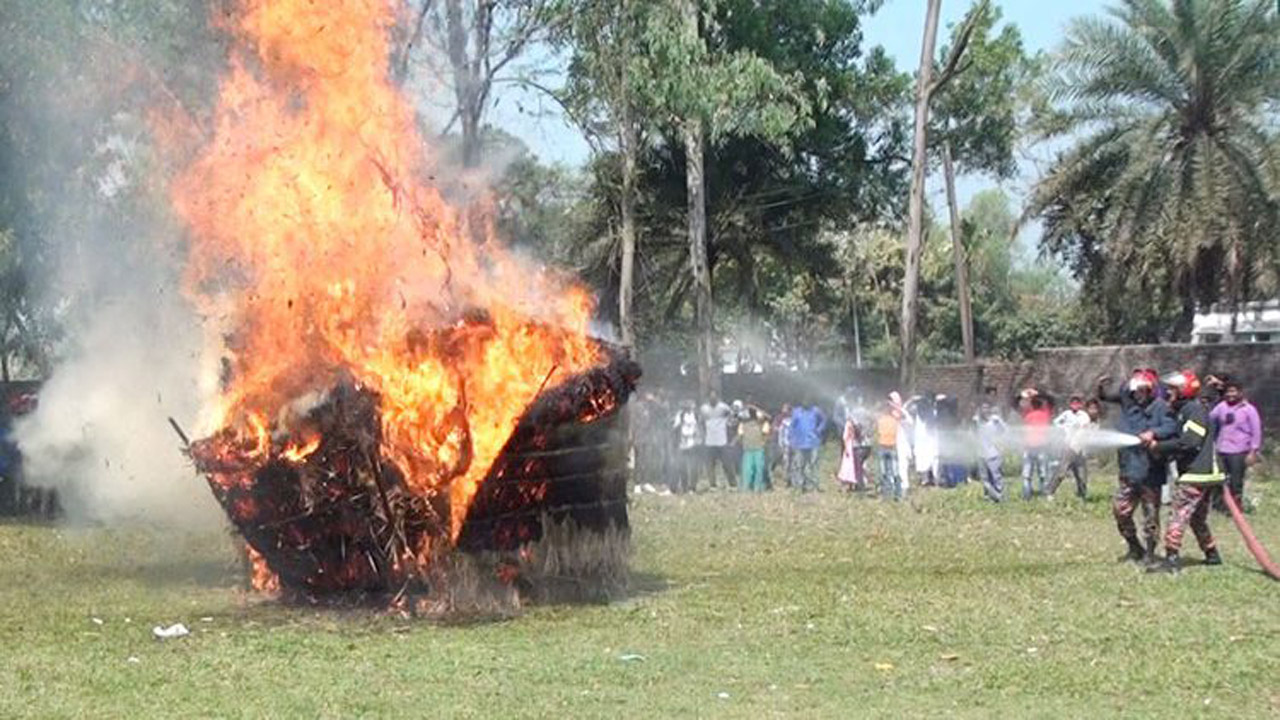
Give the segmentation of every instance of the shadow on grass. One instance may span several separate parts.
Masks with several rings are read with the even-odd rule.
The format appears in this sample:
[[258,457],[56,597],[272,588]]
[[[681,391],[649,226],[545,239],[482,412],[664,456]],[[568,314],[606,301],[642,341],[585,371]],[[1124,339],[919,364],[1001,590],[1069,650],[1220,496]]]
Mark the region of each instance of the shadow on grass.
[[667,591],[673,587],[672,583],[665,577],[655,573],[643,572],[632,572],[630,578],[626,592],[617,600],[629,600],[661,594]]
[[187,559],[174,558],[154,561],[134,562],[121,561],[117,564],[90,564],[85,568],[100,579],[131,581],[154,588],[194,586],[204,588],[231,588],[244,586],[244,579],[239,564],[213,559]]
[[1112,564],[1110,558],[1100,558],[1096,561],[1086,560],[1019,562],[1005,563],[994,563],[979,565],[958,564],[938,565],[920,565],[898,564],[864,568],[866,573],[873,575],[906,577],[927,576],[932,578],[1000,580],[1014,578],[1047,578],[1073,571],[1077,568],[1103,564]]

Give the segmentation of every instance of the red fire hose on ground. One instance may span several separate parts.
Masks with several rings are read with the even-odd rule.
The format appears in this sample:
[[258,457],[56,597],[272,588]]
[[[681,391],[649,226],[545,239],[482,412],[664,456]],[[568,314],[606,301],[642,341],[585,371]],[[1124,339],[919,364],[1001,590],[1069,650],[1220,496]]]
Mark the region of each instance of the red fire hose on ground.
[[1243,537],[1246,545],[1265,573],[1274,580],[1280,581],[1280,569],[1272,560],[1265,549],[1257,539],[1246,519],[1236,499],[1228,487],[1224,484],[1222,488],[1223,496],[1235,524]]

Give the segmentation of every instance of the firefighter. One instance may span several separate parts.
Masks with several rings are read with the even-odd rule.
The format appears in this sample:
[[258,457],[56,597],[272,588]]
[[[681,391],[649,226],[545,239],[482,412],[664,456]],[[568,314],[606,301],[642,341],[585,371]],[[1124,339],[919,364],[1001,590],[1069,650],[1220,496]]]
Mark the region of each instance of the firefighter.
[[1180,552],[1185,528],[1189,524],[1205,557],[1205,565],[1220,565],[1222,561],[1207,520],[1213,498],[1220,489],[1224,476],[1219,467],[1215,446],[1215,432],[1205,405],[1199,401],[1201,382],[1192,371],[1183,371],[1164,378],[1164,383],[1168,387],[1176,414],[1177,434],[1170,439],[1159,440],[1149,433],[1143,435],[1142,440],[1158,457],[1171,459],[1177,463],[1178,474],[1171,515],[1164,539],[1166,556],[1162,562],[1149,568],[1150,572],[1177,573],[1181,567]]
[[[1123,447],[1118,451],[1119,482],[1117,492],[1113,499],[1113,511],[1118,531],[1129,548],[1120,560],[1135,562],[1154,562],[1159,540],[1160,492],[1167,479],[1167,463],[1156,461],[1145,446]],[[1176,430],[1167,404],[1155,394],[1158,377],[1152,370],[1139,369],[1134,371],[1125,388],[1118,392],[1109,392],[1110,378],[1099,378],[1098,395],[1101,401],[1120,404],[1121,412],[1116,429],[1134,436],[1150,433],[1158,441],[1174,436]],[[1133,516],[1139,505],[1143,512],[1143,544],[1139,540]]]

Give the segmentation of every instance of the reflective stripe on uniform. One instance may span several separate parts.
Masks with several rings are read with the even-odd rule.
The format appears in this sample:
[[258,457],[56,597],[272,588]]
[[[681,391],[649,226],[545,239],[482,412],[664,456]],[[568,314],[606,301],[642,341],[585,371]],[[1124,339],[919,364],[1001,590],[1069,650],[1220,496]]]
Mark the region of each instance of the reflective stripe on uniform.
[[1177,482],[1189,484],[1203,484],[1220,483],[1225,479],[1221,474],[1215,472],[1213,473],[1185,473],[1178,476]]
[[1207,431],[1204,426],[1193,420],[1187,420],[1182,429],[1185,432],[1190,431],[1202,437],[1207,436]]

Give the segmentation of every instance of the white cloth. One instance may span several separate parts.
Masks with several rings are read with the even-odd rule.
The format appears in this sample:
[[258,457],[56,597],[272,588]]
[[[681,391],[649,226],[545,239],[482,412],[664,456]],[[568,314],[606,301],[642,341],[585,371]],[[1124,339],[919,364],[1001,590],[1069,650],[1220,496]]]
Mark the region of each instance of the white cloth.
[[704,444],[709,447],[723,447],[729,444],[728,425],[733,412],[730,406],[722,401],[714,405],[705,404],[700,408],[705,427],[705,433]]
[[916,471],[920,474],[932,472],[936,477],[937,473],[938,451],[938,443],[936,433],[923,419],[917,417],[913,429],[913,447]]
[[838,470],[837,479],[841,482],[848,484],[855,484],[860,480],[859,473],[859,464],[857,460],[857,451],[855,423],[850,419],[846,420],[842,438],[843,448],[841,463]]
[[913,454],[911,435],[907,430],[914,428],[914,423],[910,416],[903,416],[899,430],[896,435],[897,471],[904,496],[909,488],[910,471]]

